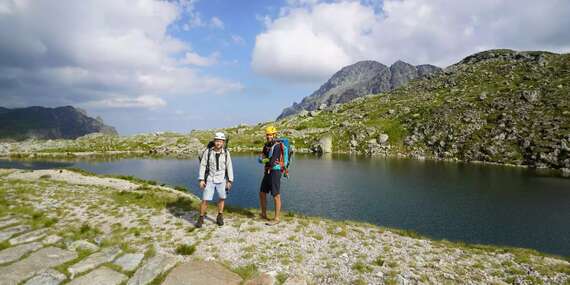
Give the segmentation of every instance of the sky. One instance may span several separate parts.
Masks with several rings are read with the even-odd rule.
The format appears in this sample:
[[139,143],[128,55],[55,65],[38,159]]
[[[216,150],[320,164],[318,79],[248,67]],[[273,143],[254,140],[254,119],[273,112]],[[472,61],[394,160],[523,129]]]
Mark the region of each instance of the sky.
[[164,0],[0,0],[0,107],[46,106],[51,107],[70,105],[85,109],[90,116],[100,116],[123,135],[159,131],[189,132],[193,129],[215,128],[273,120],[286,107],[310,94],[341,68],[361,60],[376,60],[388,65],[400,59],[413,64],[431,64],[446,67],[473,53],[494,48],[507,48],[519,50],[544,50],[561,53],[570,52],[570,0],[487,0],[469,1],[447,0],[327,0]]

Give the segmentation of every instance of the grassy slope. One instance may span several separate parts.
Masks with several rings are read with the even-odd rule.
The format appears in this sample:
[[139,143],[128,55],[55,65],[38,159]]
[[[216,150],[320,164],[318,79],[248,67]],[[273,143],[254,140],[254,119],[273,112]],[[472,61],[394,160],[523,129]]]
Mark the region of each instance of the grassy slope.
[[[333,151],[347,153],[350,149],[350,139],[356,139],[359,143],[356,150],[363,153],[367,151],[367,141],[376,138],[381,133],[388,134],[391,146],[390,155],[412,156],[417,153],[428,157],[543,166],[556,168],[565,167],[559,162],[569,157],[565,151],[554,153],[564,137],[570,134],[570,54],[561,55],[539,52],[528,52],[524,58],[509,50],[497,50],[472,56],[443,73],[434,75],[427,79],[414,81],[404,87],[385,94],[373,95],[339,106],[334,110],[325,110],[314,116],[297,116],[274,122],[261,123],[253,127],[225,129],[232,139],[232,146],[259,147],[265,125],[274,124],[287,135],[293,138],[298,148],[308,148],[324,135],[329,134],[333,136]],[[529,102],[522,96],[524,91],[537,91],[539,95],[537,102]],[[204,142],[209,132],[195,132]],[[414,139],[408,139],[415,134]]]

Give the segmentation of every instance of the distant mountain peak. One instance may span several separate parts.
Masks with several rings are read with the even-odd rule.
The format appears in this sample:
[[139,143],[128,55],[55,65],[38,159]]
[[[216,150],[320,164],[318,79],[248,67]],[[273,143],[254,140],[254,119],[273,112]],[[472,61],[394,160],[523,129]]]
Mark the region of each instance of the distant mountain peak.
[[65,106],[53,108],[49,108],[38,106],[31,106],[33,107],[11,109],[0,107],[0,139],[6,139],[21,140],[29,138],[46,139],[57,139],[59,138],[72,139],[91,133],[98,132],[117,135],[117,131],[112,127],[104,124],[102,120],[98,120],[88,116],[86,111],[72,106]]
[[328,106],[340,103],[345,103],[366,95],[379,93],[389,91],[399,87],[416,78],[424,76],[430,73],[440,71],[440,68],[432,65],[424,65],[414,66],[401,60],[396,61],[389,67],[379,62],[372,60],[363,60],[342,68],[317,90],[310,95],[306,97],[299,103],[293,103],[293,105],[284,109],[277,119],[281,119],[298,113],[304,110],[308,111],[315,110],[324,105]]

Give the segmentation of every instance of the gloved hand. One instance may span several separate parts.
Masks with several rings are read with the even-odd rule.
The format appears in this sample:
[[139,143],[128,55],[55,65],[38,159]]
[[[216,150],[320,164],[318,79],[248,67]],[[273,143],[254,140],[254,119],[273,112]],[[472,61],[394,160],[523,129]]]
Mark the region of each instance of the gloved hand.
[[269,162],[271,160],[269,158],[265,158],[260,161],[264,164],[265,164]]

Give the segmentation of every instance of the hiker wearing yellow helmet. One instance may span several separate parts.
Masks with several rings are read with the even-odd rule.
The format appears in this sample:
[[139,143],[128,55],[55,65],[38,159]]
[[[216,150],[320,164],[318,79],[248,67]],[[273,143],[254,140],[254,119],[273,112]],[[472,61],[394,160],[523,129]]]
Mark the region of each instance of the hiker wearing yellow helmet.
[[259,193],[261,213],[261,218],[268,220],[267,213],[267,193],[271,193],[274,199],[275,209],[275,218],[267,224],[270,225],[274,225],[280,222],[281,201],[280,190],[280,183],[282,174],[281,169],[282,166],[278,163],[281,161],[282,152],[281,150],[282,144],[276,143],[277,129],[273,126],[268,126],[265,131],[266,142],[259,157],[259,162],[264,164],[264,175],[261,184]]

